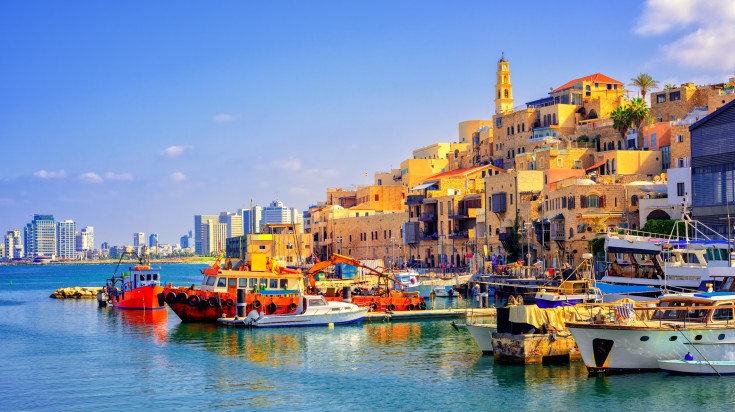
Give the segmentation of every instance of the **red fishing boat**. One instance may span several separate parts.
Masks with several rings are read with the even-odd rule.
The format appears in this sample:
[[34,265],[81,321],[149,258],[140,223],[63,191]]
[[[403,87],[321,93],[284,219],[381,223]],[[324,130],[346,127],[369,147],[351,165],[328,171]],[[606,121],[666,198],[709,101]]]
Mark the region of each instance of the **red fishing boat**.
[[[131,249],[126,250],[120,258],[112,277],[106,283],[98,295],[98,301],[100,306],[112,305],[114,309],[131,310],[159,310],[165,308],[163,293],[164,288],[161,286],[160,267],[151,267],[148,253],[144,246],[141,256],[133,253]],[[117,275],[123,260],[126,256],[137,261],[125,271],[120,272],[119,276]]]
[[210,267],[202,270],[203,278],[201,285],[188,287],[166,287],[163,291],[165,301],[182,321],[193,322],[215,322],[220,318],[228,318],[236,316],[237,289],[244,289],[246,293],[246,314],[254,309],[267,315],[292,313],[298,305],[300,294],[304,293],[302,271],[277,266],[276,260],[261,253],[251,253],[248,261],[233,261],[229,258],[225,260],[224,267],[220,266],[220,258]]

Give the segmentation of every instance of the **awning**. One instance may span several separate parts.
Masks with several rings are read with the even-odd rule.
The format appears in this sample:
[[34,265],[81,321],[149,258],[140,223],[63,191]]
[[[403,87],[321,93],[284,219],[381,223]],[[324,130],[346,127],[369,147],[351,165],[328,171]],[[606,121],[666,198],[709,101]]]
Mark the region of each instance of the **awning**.
[[605,165],[606,161],[607,160],[603,160],[587,168],[585,168],[585,171],[589,171],[592,170],[597,169]]
[[435,185],[439,182],[436,181],[431,182],[425,183],[424,183],[413,188],[410,190],[423,190]]

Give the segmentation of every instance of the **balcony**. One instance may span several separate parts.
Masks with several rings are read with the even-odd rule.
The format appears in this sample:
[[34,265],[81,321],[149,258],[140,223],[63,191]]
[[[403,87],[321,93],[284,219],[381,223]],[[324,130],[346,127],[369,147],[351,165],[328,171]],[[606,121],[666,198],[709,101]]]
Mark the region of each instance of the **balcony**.
[[424,222],[435,222],[437,219],[437,215],[434,213],[422,213],[418,216],[418,220]]
[[466,231],[459,231],[449,234],[449,239],[468,239],[468,231],[464,230]]
[[550,237],[552,241],[564,241],[565,239],[565,234],[564,227],[562,226],[559,231],[559,228],[554,228],[551,230]]
[[454,212],[455,211],[450,211],[447,218],[457,220],[462,219],[466,219],[469,217],[466,210],[461,210]]
[[422,232],[421,236],[421,240],[424,241],[437,240],[438,238],[438,234],[434,232],[432,233],[426,232]]
[[424,195],[408,195],[405,204],[408,205],[418,205],[423,203],[423,200],[427,197]]

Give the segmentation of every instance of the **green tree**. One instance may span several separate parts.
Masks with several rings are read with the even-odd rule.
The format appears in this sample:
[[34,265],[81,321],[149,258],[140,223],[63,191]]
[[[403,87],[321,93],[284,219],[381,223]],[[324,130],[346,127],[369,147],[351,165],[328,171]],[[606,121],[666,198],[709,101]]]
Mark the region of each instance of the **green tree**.
[[632,123],[630,111],[627,109],[626,104],[619,106],[610,113],[610,116],[613,121],[613,128],[618,131],[620,135],[622,140],[625,140],[628,131]]
[[638,149],[643,148],[643,136],[640,128],[643,121],[649,116],[649,109],[647,104],[643,98],[634,98],[626,107],[626,109],[629,113],[630,120],[635,127],[637,134],[637,145]]
[[646,93],[650,90],[658,87],[658,82],[653,79],[649,74],[645,73],[640,73],[639,75],[631,79],[632,83],[630,84],[637,87],[640,89],[642,97],[645,100]]

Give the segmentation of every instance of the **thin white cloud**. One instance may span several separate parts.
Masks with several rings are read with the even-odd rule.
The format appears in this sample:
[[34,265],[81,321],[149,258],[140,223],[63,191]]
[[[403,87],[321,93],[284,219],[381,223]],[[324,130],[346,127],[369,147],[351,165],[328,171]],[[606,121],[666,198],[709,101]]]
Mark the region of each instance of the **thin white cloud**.
[[89,172],[79,175],[79,179],[85,182],[90,183],[94,183],[96,184],[103,183],[103,179],[102,178],[99,174],[92,172]]
[[126,173],[120,173],[106,172],[104,176],[106,180],[128,181],[134,180],[133,179],[133,175],[130,173],[124,172]]
[[182,182],[187,180],[187,176],[184,173],[180,172],[175,172],[170,175],[170,179],[173,181],[178,182]]
[[42,179],[59,179],[64,178],[67,176],[66,172],[62,169],[58,171],[47,171],[42,169],[34,173],[34,177],[35,176]]
[[233,122],[239,119],[239,116],[234,114],[223,113],[219,113],[213,116],[212,117],[212,121],[215,123],[226,123]]
[[14,206],[15,204],[15,200],[11,198],[0,198],[0,206]]
[[662,47],[663,57],[667,60],[692,68],[721,68],[725,71],[735,68],[735,56],[732,52],[732,46],[735,42],[735,2],[719,0],[649,0],[646,5],[637,25],[632,31],[641,35],[654,35],[675,34],[681,31],[682,35]]
[[298,171],[302,169],[302,163],[300,159],[292,157],[281,160],[277,160],[272,163],[273,167],[283,170],[290,171]]
[[179,156],[188,150],[190,150],[194,147],[190,145],[172,145],[163,150],[163,151],[159,153],[163,156],[174,158]]

